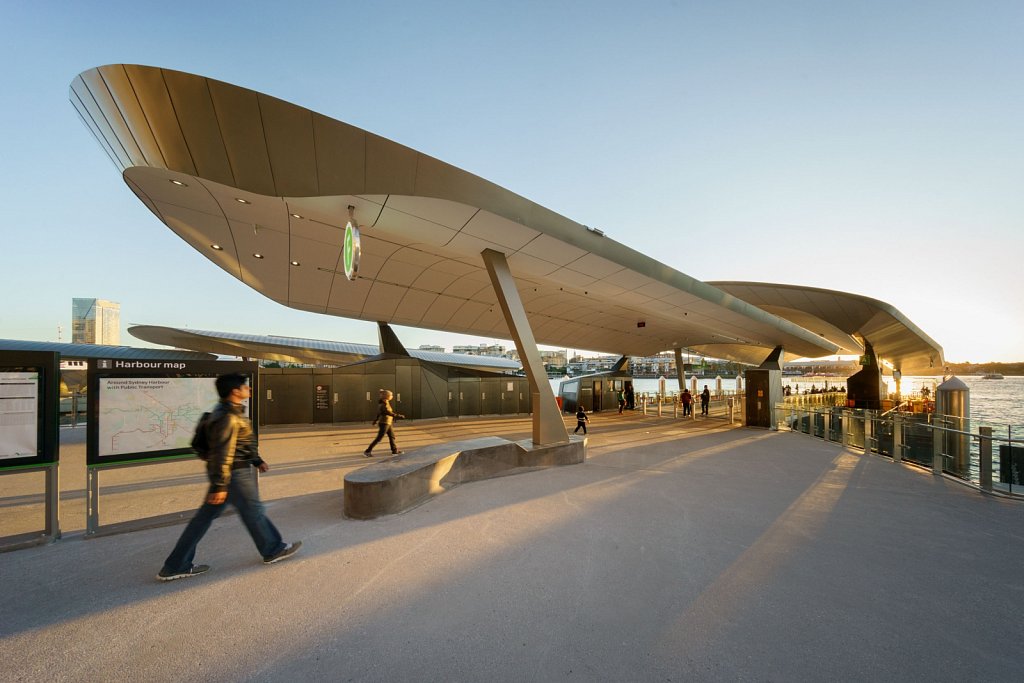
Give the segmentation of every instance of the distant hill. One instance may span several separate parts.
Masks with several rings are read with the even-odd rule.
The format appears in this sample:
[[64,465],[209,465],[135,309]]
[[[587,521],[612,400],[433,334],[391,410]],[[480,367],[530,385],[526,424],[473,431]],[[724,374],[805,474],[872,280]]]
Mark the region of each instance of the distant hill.
[[[954,374],[961,375],[976,375],[993,373],[997,373],[1008,376],[1015,375],[1024,375],[1024,362],[1005,363],[991,362],[989,363],[947,363],[946,367]],[[942,374],[941,371],[935,374]]]

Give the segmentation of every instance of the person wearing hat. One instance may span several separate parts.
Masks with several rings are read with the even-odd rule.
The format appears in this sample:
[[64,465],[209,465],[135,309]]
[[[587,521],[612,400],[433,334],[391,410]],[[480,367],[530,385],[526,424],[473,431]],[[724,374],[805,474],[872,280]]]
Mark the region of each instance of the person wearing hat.
[[378,414],[373,423],[378,426],[378,434],[363,453],[364,457],[371,457],[373,448],[387,435],[392,455],[400,454],[404,451],[399,450],[396,443],[392,425],[395,418],[402,418],[406,416],[394,412],[390,404],[393,394],[390,390],[379,389],[379,397]]

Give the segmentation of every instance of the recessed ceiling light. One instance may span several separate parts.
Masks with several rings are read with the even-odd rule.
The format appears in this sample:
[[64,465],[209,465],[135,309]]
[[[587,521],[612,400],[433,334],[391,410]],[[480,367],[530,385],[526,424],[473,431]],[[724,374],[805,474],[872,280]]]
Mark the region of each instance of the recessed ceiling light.
[[181,181],[175,179],[171,179],[169,182],[178,186],[182,187],[186,187],[189,186],[185,183]]
[[223,247],[218,244],[214,244],[216,243],[210,245],[212,249],[217,250],[219,250],[218,251],[223,249]]
[[293,218],[300,219],[304,218],[303,217],[303,216],[296,213],[291,213],[293,214],[290,214]]
[[242,204],[250,204],[251,202],[245,199],[241,198],[235,198],[235,201]]
[[263,259],[264,257],[262,254],[258,253],[254,253],[253,256],[258,259]]
[[293,260],[290,262],[292,266],[300,266],[300,262]]

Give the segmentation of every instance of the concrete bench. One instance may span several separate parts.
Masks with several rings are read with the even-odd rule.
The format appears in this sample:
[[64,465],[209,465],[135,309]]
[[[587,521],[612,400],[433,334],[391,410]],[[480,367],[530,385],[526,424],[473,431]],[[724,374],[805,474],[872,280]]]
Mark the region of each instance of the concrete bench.
[[407,510],[459,484],[548,467],[582,463],[585,458],[586,437],[572,436],[570,443],[536,447],[530,440],[515,442],[499,437],[484,437],[429,446],[381,461],[347,474],[344,479],[344,512],[346,517],[357,519],[370,519]]

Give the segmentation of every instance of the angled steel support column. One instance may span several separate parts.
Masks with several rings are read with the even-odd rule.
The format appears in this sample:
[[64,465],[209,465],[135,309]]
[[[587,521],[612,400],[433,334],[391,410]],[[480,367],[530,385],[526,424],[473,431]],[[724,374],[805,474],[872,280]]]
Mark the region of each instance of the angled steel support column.
[[487,249],[481,253],[499,303],[527,375],[531,387],[533,414],[532,420],[533,444],[538,445],[570,443],[569,437],[556,402],[519,294],[503,253]]
[[675,348],[674,351],[677,371],[677,375],[679,386],[679,393],[681,395],[685,388],[685,372],[681,348]]

